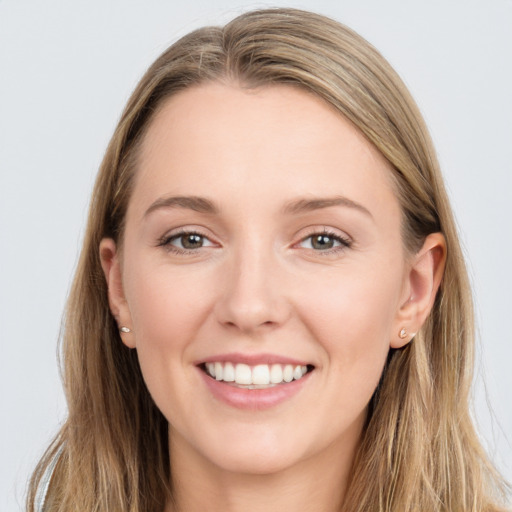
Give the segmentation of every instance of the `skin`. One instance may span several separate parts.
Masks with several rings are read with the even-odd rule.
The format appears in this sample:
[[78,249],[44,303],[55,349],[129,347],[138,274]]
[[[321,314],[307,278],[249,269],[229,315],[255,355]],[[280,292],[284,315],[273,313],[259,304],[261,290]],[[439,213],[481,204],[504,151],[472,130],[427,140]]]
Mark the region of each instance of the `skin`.
[[[401,236],[401,211],[391,183],[389,164],[361,133],[325,103],[307,92],[283,85],[245,91],[235,84],[213,84],[193,87],[167,100],[152,121],[143,144],[133,192],[128,209],[122,250],[110,239],[102,240],[100,253],[108,285],[111,310],[120,324],[133,330],[122,334],[125,345],[136,349],[148,389],[169,423],[170,453],[176,504],[167,510],[289,510],[339,511],[369,402],[378,382],[389,349],[406,345],[427,317],[441,279],[445,250],[442,234],[430,234],[418,254],[406,254]],[[268,353],[304,360],[315,367],[298,393],[274,407],[258,410],[240,409],[221,402],[211,394],[196,363],[208,357],[233,352],[244,354]],[[184,205],[164,206],[165,199],[176,196],[198,196],[214,203],[216,212],[197,211]],[[199,247],[183,252],[179,230],[201,233]],[[311,204],[309,209],[298,208],[305,200],[346,197],[342,204]],[[326,233],[328,250],[313,245],[311,235]],[[409,333],[403,340],[398,334],[403,327]]]

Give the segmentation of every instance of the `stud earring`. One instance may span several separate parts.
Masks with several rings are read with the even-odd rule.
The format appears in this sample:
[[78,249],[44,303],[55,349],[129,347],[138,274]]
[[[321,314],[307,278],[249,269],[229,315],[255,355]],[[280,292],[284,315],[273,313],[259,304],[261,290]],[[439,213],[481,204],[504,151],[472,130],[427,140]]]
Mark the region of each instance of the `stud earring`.
[[404,339],[406,338],[408,334],[406,329],[404,328],[402,328],[399,333],[399,337],[402,339]]
[[121,326],[119,330],[121,331],[119,332],[126,333],[130,333],[131,331],[131,329],[125,326]]

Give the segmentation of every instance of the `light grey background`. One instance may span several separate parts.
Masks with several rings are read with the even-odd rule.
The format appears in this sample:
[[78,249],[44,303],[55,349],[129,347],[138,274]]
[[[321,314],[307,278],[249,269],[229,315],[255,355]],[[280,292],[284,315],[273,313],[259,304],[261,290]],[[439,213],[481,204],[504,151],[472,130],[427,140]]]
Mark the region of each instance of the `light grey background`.
[[[61,314],[78,253],[91,186],[102,155],[125,101],[147,65],[174,40],[197,26],[222,23],[245,10],[272,4],[227,0],[173,2],[161,0],[73,0],[0,0],[0,415],[0,511],[10,512],[21,508],[28,474],[66,413],[56,361],[56,348]],[[512,337],[509,330],[512,314],[511,230],[512,162],[512,0],[462,0],[400,1],[394,0],[282,1],[278,5],[305,8],[327,14],[359,31],[381,51],[404,78],[424,113],[438,150],[462,236],[474,286],[480,335],[476,394],[476,414],[485,443],[508,479],[512,481]],[[485,378],[489,399],[496,417],[493,422],[486,402],[482,374]]]

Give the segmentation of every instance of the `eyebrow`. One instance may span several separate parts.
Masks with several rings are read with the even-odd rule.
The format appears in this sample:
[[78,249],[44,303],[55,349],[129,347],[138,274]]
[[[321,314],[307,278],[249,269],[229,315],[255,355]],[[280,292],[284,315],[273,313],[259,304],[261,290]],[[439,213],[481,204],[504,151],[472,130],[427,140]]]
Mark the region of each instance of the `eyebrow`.
[[214,214],[218,213],[218,209],[214,204],[214,203],[207,199],[202,197],[192,196],[170,196],[157,199],[145,212],[143,217],[146,217],[156,210],[164,208],[181,208],[188,209],[199,212],[199,213]]
[[351,208],[361,212],[373,219],[373,216],[369,210],[361,204],[343,196],[335,196],[333,197],[323,198],[303,199],[295,200],[286,204],[283,210],[285,214],[296,214],[337,206],[341,206]]
[[[363,213],[373,219],[371,212],[364,206],[344,196],[336,196],[327,198],[300,199],[289,202],[284,206],[283,211],[286,214],[298,214],[321,209],[337,206],[341,206],[355,209]],[[196,196],[170,196],[157,199],[144,213],[145,218],[154,211],[159,209],[168,208],[183,208],[207,214],[218,214],[219,210],[213,202],[205,198]]]

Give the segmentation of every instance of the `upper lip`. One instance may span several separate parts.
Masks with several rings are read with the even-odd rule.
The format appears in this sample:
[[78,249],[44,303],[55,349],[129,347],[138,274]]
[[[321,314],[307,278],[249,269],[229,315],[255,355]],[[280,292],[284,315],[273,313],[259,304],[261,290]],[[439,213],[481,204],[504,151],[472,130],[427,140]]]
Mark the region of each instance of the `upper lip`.
[[254,354],[230,353],[225,353],[223,354],[217,354],[200,360],[196,362],[196,365],[200,365],[205,363],[226,362],[246,364],[250,366],[255,366],[261,364],[287,364],[303,366],[309,365],[312,366],[310,362],[277,354],[266,353]]

